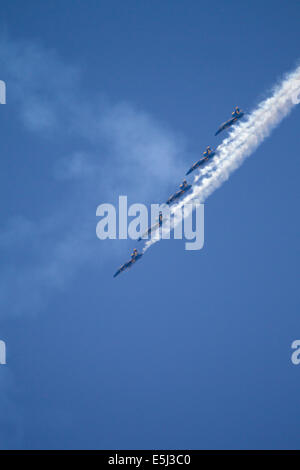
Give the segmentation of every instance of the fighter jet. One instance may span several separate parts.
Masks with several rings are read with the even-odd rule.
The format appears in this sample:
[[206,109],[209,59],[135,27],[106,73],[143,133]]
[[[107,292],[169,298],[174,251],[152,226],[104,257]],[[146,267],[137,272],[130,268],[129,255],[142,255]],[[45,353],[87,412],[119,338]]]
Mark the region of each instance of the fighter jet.
[[193,166],[188,170],[189,171],[185,174],[188,175],[199,167],[204,164],[217,153],[214,151],[208,146],[203,154],[203,156],[200,160],[193,164]]
[[162,213],[160,210],[159,215],[158,222],[148,229],[142,236],[138,238],[138,241],[142,241],[141,240],[149,237],[153,231],[154,231],[162,226],[162,221],[163,221],[162,217]]
[[183,180],[182,184],[180,186],[180,190],[173,194],[166,202],[167,205],[170,205],[179,198],[191,188],[193,186],[190,184],[188,184],[186,180]]
[[114,278],[118,276],[119,274],[127,269],[128,269],[137,261],[143,256],[143,253],[138,253],[137,249],[134,249],[132,254],[131,255],[131,259],[127,262],[122,265],[116,272],[113,276]]
[[214,135],[218,135],[219,133],[227,128],[231,127],[236,121],[242,118],[245,114],[245,113],[241,111],[238,107],[235,107],[234,111],[232,113],[232,118],[221,125],[221,126]]

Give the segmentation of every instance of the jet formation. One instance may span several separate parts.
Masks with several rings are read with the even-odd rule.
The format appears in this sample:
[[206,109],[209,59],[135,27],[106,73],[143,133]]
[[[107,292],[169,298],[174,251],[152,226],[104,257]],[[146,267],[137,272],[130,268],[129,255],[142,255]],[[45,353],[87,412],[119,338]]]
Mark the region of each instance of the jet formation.
[[[195,162],[187,172],[186,175],[190,174],[198,168],[203,166],[217,154],[217,149],[213,150],[208,146],[199,160]],[[236,106],[232,113],[232,117],[227,121],[222,124],[216,132],[215,136],[222,132],[223,130],[228,129],[232,126],[246,114]],[[180,185],[179,190],[169,197],[166,203],[169,206],[180,199],[186,193],[191,190],[193,184],[190,184],[184,179]],[[116,272],[113,277],[117,277],[121,273],[126,270],[132,267],[143,255],[143,253],[139,253],[136,247],[132,252],[130,260],[124,263]],[[138,240],[139,241],[151,235],[151,233],[161,227],[163,221],[162,212],[159,212],[158,222],[149,228]]]

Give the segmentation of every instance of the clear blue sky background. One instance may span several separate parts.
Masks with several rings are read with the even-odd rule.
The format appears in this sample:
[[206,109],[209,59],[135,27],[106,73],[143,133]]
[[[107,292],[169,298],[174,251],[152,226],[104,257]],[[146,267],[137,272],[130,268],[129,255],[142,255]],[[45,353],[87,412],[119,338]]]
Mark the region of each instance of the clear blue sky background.
[[203,1],[71,0],[45,2],[13,0],[1,3],[0,79],[7,82],[7,105],[0,107],[1,141],[0,338],[7,343],[7,366],[0,366],[0,448],[197,448],[299,448],[299,400],[300,368],[291,364],[291,341],[300,338],[299,305],[299,106],[225,184],[209,198],[205,206],[205,246],[200,252],[186,252],[182,240],[157,243],[134,269],[115,280],[111,275],[126,258],[134,242],[106,242],[96,239],[96,207],[103,202],[115,202],[118,194],[128,194],[131,202],[160,202],[170,195],[186,171],[206,145],[220,143],[222,137],[214,138],[215,130],[237,104],[250,111],[282,75],[295,67],[300,54],[299,1]]

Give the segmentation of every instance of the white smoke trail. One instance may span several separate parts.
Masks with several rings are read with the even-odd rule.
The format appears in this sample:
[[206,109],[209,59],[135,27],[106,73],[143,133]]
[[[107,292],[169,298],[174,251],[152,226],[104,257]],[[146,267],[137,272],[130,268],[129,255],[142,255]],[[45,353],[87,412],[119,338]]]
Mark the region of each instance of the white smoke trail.
[[[232,130],[228,136],[217,149],[217,154],[212,161],[199,171],[194,178],[192,191],[183,198],[182,200],[172,207],[171,212],[174,218],[171,228],[172,230],[181,220],[182,206],[188,203],[197,202],[203,203],[212,193],[226,181],[229,177],[258,146],[269,136],[271,132],[289,113],[295,105],[299,103],[297,97],[300,92],[300,67],[297,67],[295,71],[286,76],[280,84],[275,87],[271,96],[260,103],[255,110],[251,113],[246,121],[238,123]],[[143,251],[144,252],[161,238],[156,236],[146,241]],[[162,232],[169,231],[169,227],[164,227]]]

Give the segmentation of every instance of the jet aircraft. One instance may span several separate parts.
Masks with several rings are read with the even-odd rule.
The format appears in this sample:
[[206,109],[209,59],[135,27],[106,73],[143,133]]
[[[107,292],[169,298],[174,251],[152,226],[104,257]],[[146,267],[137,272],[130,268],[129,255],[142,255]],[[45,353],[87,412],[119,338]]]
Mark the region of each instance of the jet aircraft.
[[193,165],[188,171],[186,174],[187,175],[188,175],[199,167],[206,163],[206,162],[216,154],[216,151],[212,150],[209,145],[203,154],[203,157],[195,163]]
[[221,132],[227,128],[231,127],[236,121],[242,118],[242,117],[246,114],[242,111],[237,107],[236,106],[234,110],[232,113],[232,118],[222,124],[215,134],[216,135],[217,135]]
[[131,259],[127,262],[122,265],[116,272],[113,277],[115,278],[116,277],[122,272],[131,267],[137,261],[143,256],[143,253],[138,253],[137,249],[134,249],[132,254],[131,255]]
[[142,236],[138,238],[138,241],[142,241],[141,240],[149,237],[153,231],[157,230],[156,229],[161,227],[162,225],[163,218],[162,217],[162,213],[160,210],[159,215],[158,222],[148,229]]
[[187,183],[186,179],[185,181],[184,179],[180,186],[180,190],[179,190],[171,196],[170,197],[166,202],[167,205],[170,205],[179,198],[190,189],[191,189],[192,185]]

